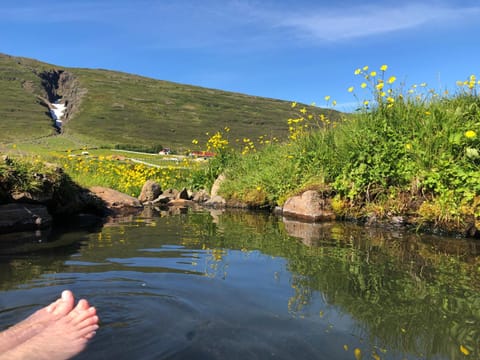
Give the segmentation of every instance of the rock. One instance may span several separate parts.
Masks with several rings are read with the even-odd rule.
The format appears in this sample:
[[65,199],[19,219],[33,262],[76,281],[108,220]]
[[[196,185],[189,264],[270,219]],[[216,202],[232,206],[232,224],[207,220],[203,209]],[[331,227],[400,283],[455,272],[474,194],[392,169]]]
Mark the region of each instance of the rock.
[[212,186],[210,193],[211,198],[213,198],[217,196],[221,185],[225,180],[226,178],[224,174],[220,174],[217,178]]
[[153,201],[162,193],[160,185],[156,182],[152,180],[147,180],[143,186],[139,197],[139,201],[143,203],[151,201]]
[[177,194],[176,199],[189,200],[191,200],[191,198],[189,194],[187,189],[185,188]]
[[204,203],[205,206],[216,208],[222,208],[226,206],[226,200],[220,196],[218,195],[214,196],[212,196],[209,200]]
[[34,230],[49,227],[52,222],[52,218],[48,211],[46,206],[35,204],[28,204],[10,203],[12,204],[0,205],[0,233]]
[[195,193],[192,198],[193,201],[199,203],[203,203],[209,200],[210,198],[210,196],[206,190],[202,189]]
[[190,200],[182,199],[174,199],[170,201],[169,201],[167,205],[170,206],[189,207],[194,205],[194,202]]
[[300,195],[288,198],[283,207],[283,215],[286,217],[296,218],[311,221],[327,221],[334,220],[335,216],[332,210],[331,211],[329,200],[322,197],[317,191],[309,190]]
[[152,204],[154,205],[158,205],[167,204],[170,200],[171,202],[171,198],[163,194],[159,196],[159,197],[152,201]]
[[162,195],[171,199],[173,199],[177,198],[179,192],[177,191],[179,190],[171,189],[166,189],[162,194]]
[[143,207],[139,200],[136,198],[112,189],[98,186],[95,186],[89,189],[94,195],[102,200],[108,208],[116,211],[121,210],[137,209]]

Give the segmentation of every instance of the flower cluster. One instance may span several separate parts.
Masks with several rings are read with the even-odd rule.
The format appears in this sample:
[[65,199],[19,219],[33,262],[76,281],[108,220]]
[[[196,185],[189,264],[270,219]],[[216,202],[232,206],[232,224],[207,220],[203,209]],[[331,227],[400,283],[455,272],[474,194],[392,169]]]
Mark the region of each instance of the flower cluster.
[[80,183],[87,181],[92,184],[96,185],[100,184],[111,187],[117,190],[134,196],[138,196],[143,185],[147,180],[152,179],[158,182],[162,188],[174,187],[185,178],[185,163],[182,167],[171,165],[160,167],[149,166],[143,163],[138,163],[116,156],[111,156],[86,157],[69,155],[56,157],[67,174]]
[[456,82],[457,86],[461,88],[472,95],[476,95],[478,92],[478,88],[480,88],[480,80],[477,80],[477,77],[473,74],[471,75],[470,75],[468,79],[463,81],[458,81]]

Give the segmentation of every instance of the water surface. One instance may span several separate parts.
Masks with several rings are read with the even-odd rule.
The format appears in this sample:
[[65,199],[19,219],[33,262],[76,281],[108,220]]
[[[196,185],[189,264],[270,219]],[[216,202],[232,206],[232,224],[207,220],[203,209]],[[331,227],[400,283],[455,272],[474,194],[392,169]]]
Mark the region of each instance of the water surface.
[[479,357],[480,283],[478,244],[461,239],[420,235],[361,227],[343,223],[309,224],[287,221],[265,214],[241,212],[209,212],[205,211],[167,216],[160,214],[119,219],[101,227],[76,228],[64,233],[37,234],[14,246],[2,241],[0,262],[0,328],[5,328],[55,299],[63,289],[70,289],[96,306],[101,317],[101,328],[87,349],[77,359],[355,359],[354,351],[360,352],[364,359],[459,359]]

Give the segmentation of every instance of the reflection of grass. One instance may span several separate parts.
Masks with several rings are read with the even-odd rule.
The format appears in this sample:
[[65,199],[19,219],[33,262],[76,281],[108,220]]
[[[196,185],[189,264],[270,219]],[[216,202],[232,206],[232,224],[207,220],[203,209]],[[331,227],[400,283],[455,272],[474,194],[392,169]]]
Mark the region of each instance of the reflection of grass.
[[[216,215],[213,223],[210,213],[191,213],[187,216],[149,219],[145,227],[138,222],[109,228],[102,232],[102,241],[92,241],[82,256],[100,262],[108,255],[106,245],[117,247],[125,258],[130,253],[137,254],[137,248],[150,248],[149,239],[158,238],[158,248],[165,244],[182,246],[183,251],[198,249],[206,257],[198,263],[197,269],[212,277],[229,278],[229,251],[242,251],[246,259],[253,255],[258,262],[258,252],[268,256],[285,258],[291,277],[292,297],[287,305],[293,317],[307,317],[317,313],[325,321],[338,310],[351,316],[359,327],[351,330],[355,337],[362,338],[377,346],[371,349],[361,348],[364,356],[375,350],[383,359],[400,352],[416,358],[431,358],[435,356],[460,360],[460,344],[469,350],[474,359],[479,352],[479,332],[476,325],[480,320],[478,269],[479,259],[470,253],[471,243],[460,239],[453,239],[451,250],[442,243],[415,235],[377,231],[349,224],[337,223],[322,227],[318,234],[321,239],[315,247],[308,247],[286,234],[276,219],[267,214],[235,211]],[[326,304],[320,308],[314,307],[320,293]],[[464,262],[458,257],[457,253],[464,257]],[[337,324],[331,323],[334,332]]]

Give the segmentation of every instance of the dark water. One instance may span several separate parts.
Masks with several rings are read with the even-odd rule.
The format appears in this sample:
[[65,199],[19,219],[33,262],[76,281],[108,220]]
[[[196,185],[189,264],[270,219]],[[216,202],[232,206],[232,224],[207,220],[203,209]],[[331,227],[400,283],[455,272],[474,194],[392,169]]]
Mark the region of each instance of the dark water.
[[88,227],[49,236],[37,234],[12,247],[5,238],[1,239],[0,274],[0,329],[6,328],[55,299],[63,289],[71,289],[79,297],[84,297],[97,307],[102,323],[97,335],[79,359],[355,359],[355,348],[366,359],[480,359],[480,261],[478,244],[461,239],[414,235],[337,223],[312,225],[282,220],[266,214],[191,212],[172,216],[155,215],[118,220],[103,227]]

